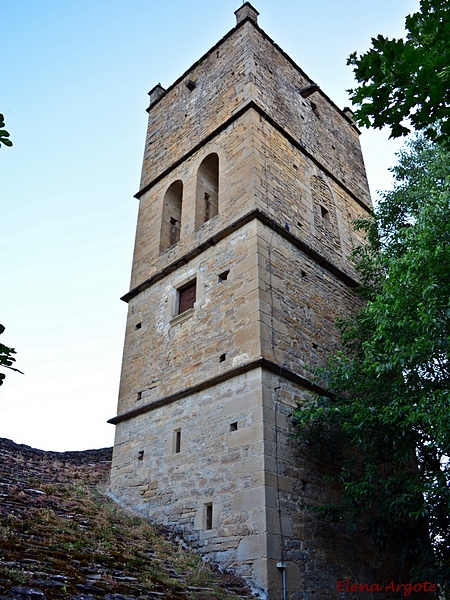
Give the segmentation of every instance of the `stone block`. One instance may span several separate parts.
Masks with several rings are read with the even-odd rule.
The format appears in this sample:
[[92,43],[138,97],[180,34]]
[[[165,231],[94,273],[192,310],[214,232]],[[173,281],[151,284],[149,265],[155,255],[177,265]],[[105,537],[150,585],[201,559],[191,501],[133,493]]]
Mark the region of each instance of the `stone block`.
[[228,434],[227,439],[227,444],[230,448],[239,447],[250,445],[256,441],[263,439],[263,430],[260,423],[254,423],[254,424],[242,427],[237,430],[232,432]]
[[266,507],[265,506],[265,490],[264,486],[259,488],[253,488],[234,493],[232,508],[233,513],[239,513],[243,511]]
[[253,561],[264,558],[266,555],[267,550],[266,545],[266,536],[262,533],[257,535],[251,535],[247,536],[240,541],[237,551],[237,559],[242,562]]

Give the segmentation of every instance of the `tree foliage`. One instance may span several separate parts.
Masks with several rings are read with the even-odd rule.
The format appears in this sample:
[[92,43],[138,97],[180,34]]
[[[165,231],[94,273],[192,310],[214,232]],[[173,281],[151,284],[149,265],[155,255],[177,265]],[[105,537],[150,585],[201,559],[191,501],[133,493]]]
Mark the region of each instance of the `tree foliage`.
[[379,547],[395,551],[416,578],[443,584],[450,581],[450,417],[450,151],[422,136],[415,139],[399,156],[399,163],[393,170],[397,181],[394,189],[384,195],[374,216],[357,224],[367,233],[368,243],[355,252],[355,261],[362,280],[360,291],[367,303],[360,313],[341,323],[343,350],[318,375],[330,393],[329,397],[317,397],[308,405],[299,405],[294,417],[299,429],[299,434],[324,446],[331,441],[335,455],[339,448],[340,480],[343,486],[342,504],[321,506],[322,513],[336,520],[345,520],[351,528],[362,523]]
[[[13,366],[16,360],[13,355],[17,352],[12,348],[0,343],[0,367],[23,373]],[[5,377],[5,373],[0,373],[0,385],[2,385]],[[5,327],[2,325],[0,325],[0,335],[5,331]]]
[[[20,372],[22,372],[12,366],[15,362],[15,358],[11,355],[15,354],[15,350],[1,343],[0,344],[0,366],[5,368]],[[14,144],[9,139],[9,134],[6,130],[0,129],[0,148],[2,143],[3,144],[10,147]],[[4,127],[5,124],[3,115],[0,113],[0,128]],[[0,373],[0,385],[2,385],[5,377],[5,373]],[[5,328],[3,325],[0,325],[0,335],[4,332]]]
[[[448,144],[448,138],[450,131],[450,0],[421,0],[419,12],[409,15],[406,19],[407,39],[389,39],[381,35],[372,39],[372,48],[358,57],[356,52],[349,57],[348,64],[353,65],[355,77],[360,86],[350,91],[352,102],[359,107],[355,112],[355,119],[363,126],[381,128],[386,125],[391,128],[391,137],[399,137],[410,133],[410,124],[415,131],[424,130],[429,137]],[[440,131],[434,126],[440,122]]]
[[0,148],[2,144],[3,144],[10,147],[13,145],[12,141],[9,139],[10,135],[8,131],[2,129],[5,125],[4,118],[3,114],[0,114]]

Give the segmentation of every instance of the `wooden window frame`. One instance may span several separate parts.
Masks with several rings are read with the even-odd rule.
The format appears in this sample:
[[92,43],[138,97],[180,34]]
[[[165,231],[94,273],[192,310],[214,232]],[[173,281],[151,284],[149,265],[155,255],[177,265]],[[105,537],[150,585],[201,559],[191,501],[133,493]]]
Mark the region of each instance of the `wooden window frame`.
[[195,304],[197,296],[197,281],[198,280],[194,279],[177,289],[178,295],[178,310],[177,315],[180,315],[193,308]]

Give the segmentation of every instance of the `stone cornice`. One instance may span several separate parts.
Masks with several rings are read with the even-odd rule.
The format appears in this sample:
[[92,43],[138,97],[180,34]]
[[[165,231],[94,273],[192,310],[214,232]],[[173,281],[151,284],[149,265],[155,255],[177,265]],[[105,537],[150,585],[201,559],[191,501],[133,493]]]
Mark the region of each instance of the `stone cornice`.
[[217,233],[213,235],[205,241],[180,257],[153,275],[131,290],[120,299],[127,303],[133,298],[147,289],[151,286],[190,261],[210,247],[214,245],[251,221],[256,219],[287,240],[314,261],[335,276],[347,286],[353,288],[358,287],[358,282],[351,276],[324,257],[270,217],[259,209],[254,209],[233,222]]
[[370,213],[372,209],[352,191],[336,176],[324,165],[304,146],[302,140],[298,141],[288,132],[274,119],[267,114],[265,110],[258,105],[255,101],[251,100],[228,119],[219,126],[168,167],[161,173],[137,192],[134,197],[139,199],[156,184],[168,175],[181,164],[197,152],[248,111],[254,109],[259,116],[264,119],[282,135],[285,139],[310,160],[328,177],[333,180],[336,184],[359,204],[366,212]]
[[278,375],[284,379],[299,385],[313,392],[328,396],[329,394],[325,389],[314,384],[305,378],[288,369],[277,364],[265,358],[260,358],[246,364],[219,374],[195,385],[153,401],[147,404],[112,418],[107,422],[115,425],[144,414],[156,409],[207,389],[240,375],[259,368],[266,370]]

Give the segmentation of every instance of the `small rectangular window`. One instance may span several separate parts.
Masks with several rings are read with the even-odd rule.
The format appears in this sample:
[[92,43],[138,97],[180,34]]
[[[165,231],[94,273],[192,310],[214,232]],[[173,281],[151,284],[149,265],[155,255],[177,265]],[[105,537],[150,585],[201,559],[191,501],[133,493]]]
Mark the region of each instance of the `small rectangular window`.
[[320,114],[317,105],[313,102],[312,101],[310,102],[312,110],[314,114],[317,118],[320,118]]
[[209,504],[205,504],[205,512],[206,510],[205,519],[205,529],[207,530],[211,530],[213,526],[213,507],[212,503],[207,503]]
[[181,430],[177,430],[173,433],[175,433],[175,440],[174,447],[175,453],[180,453],[181,451]]
[[178,314],[181,314],[194,307],[196,299],[196,278],[194,280],[185,285],[178,289],[179,299],[179,305]]

